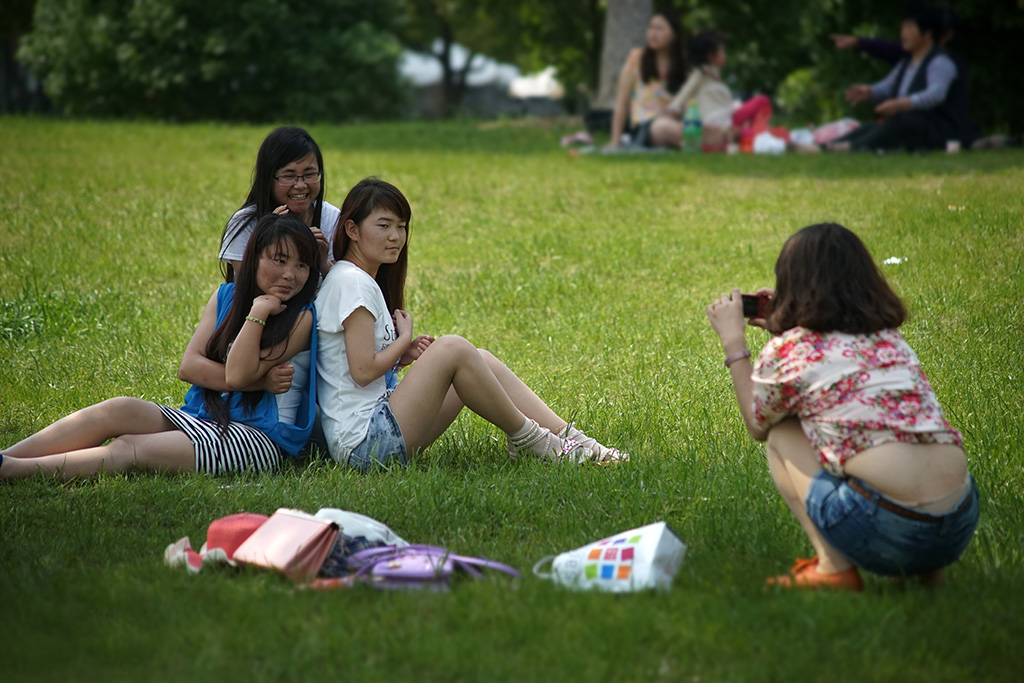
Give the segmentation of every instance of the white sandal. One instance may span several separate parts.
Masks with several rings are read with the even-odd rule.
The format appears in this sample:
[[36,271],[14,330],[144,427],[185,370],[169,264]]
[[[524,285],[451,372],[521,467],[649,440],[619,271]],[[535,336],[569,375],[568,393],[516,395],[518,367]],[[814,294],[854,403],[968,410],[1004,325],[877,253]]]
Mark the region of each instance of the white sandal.
[[535,421],[531,420],[529,430],[523,435],[517,438],[508,437],[507,450],[510,457],[516,459],[521,453],[528,453],[556,461],[566,461],[574,463],[581,463],[594,460],[596,456],[592,450],[570,439],[564,439],[546,428],[541,426]]
[[591,450],[593,454],[592,461],[599,464],[610,464],[630,461],[629,453],[622,452],[615,448],[604,446],[595,439],[587,435],[576,427],[574,423],[568,422],[566,428],[558,434],[563,438],[571,440]]

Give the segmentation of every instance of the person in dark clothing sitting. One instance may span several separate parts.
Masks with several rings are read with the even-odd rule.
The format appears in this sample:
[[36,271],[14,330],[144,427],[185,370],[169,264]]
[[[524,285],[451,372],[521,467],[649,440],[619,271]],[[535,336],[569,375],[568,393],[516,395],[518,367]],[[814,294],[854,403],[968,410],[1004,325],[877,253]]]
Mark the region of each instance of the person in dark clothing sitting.
[[914,149],[944,149],[949,141],[955,140],[968,148],[979,136],[978,128],[970,117],[966,75],[966,69],[959,67],[949,53],[936,43],[935,36],[949,33],[938,8],[923,2],[912,2],[906,7],[900,33],[901,46],[905,54],[886,78],[872,85],[856,84],[846,90],[846,100],[854,105],[866,100],[878,103],[874,111],[884,119],[878,123],[867,123],[824,147],[829,151]]

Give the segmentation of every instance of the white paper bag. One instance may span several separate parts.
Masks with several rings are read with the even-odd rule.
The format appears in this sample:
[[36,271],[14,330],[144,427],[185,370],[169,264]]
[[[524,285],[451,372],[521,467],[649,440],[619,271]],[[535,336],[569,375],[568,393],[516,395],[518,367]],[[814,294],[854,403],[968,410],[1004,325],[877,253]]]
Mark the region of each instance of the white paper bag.
[[384,524],[370,517],[359,513],[333,508],[324,507],[318,510],[315,517],[337,523],[346,537],[351,538],[364,537],[373,545],[382,544],[396,546],[406,546],[410,544],[400,537]]
[[[535,575],[577,589],[594,589],[611,592],[629,592],[652,588],[668,589],[685,555],[686,545],[664,521],[620,533],[611,537],[553,557],[545,557],[534,566]],[[541,566],[551,559],[551,572],[545,573],[540,571]]]

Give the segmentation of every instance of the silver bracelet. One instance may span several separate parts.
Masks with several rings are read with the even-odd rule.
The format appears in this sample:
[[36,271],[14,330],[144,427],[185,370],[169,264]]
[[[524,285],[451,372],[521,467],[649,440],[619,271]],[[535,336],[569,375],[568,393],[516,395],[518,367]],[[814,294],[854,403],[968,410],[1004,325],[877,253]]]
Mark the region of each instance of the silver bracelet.
[[750,357],[752,355],[750,349],[745,349],[743,350],[729,355],[725,358],[724,363],[725,367],[730,367],[732,363],[742,359]]

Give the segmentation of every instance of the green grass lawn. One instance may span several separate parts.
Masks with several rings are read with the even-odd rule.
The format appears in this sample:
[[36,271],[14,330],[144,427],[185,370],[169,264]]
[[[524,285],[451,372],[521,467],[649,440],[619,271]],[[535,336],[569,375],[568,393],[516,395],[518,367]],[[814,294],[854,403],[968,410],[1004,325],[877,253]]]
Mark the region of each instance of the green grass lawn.
[[[6,681],[126,680],[781,681],[1019,681],[1024,637],[1024,461],[1020,423],[1024,410],[1024,151],[920,155],[795,157],[569,156],[557,144],[569,123],[461,123],[311,127],[325,157],[327,198],[337,205],[358,179],[377,174],[401,187],[413,204],[408,305],[419,333],[462,335],[501,357],[563,415],[634,458],[615,468],[574,468],[508,460],[498,430],[467,414],[408,470],[358,475],[322,461],[266,477],[111,476],[65,485],[42,479],[0,485],[0,676]],[[785,238],[806,224],[839,221],[864,239],[886,274],[911,311],[904,329],[952,422],[960,429],[983,497],[976,539],[938,593],[871,576],[862,595],[784,593],[762,588],[762,580],[811,550],[771,485],[761,446],[747,438],[704,306],[723,291],[771,284],[773,262]],[[179,406],[186,387],[176,379],[180,355],[219,276],[216,255],[221,229],[247,192],[255,151],[269,128],[0,119],[0,446],[9,445],[74,409],[121,394]],[[511,563],[527,575],[522,581],[461,582],[449,594],[296,591],[278,575],[220,570],[193,576],[162,565],[163,547],[187,534],[198,548],[212,519],[243,510],[269,514],[279,507],[353,509],[385,522],[404,538]],[[668,521],[690,548],[671,591],[621,596],[567,592],[529,574],[539,558],[657,520]],[[767,337],[753,331],[747,338],[755,350]]]

